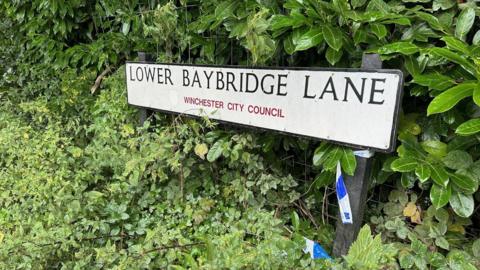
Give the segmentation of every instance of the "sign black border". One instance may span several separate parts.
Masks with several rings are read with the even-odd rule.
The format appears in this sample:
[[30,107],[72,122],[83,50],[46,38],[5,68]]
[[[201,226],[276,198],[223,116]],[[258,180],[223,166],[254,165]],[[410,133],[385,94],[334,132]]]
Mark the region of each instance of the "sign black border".
[[[281,67],[277,66],[273,67],[258,66],[221,65],[216,65],[200,64],[196,65],[180,63],[159,63],[152,61],[126,61],[126,64],[144,64],[167,65],[174,66],[197,67],[220,68],[246,69],[275,70],[287,70],[325,71],[344,72],[384,73],[395,74],[399,75],[399,82],[394,111],[392,127],[390,135],[390,146],[386,149],[378,148],[361,145],[353,144],[322,138],[299,134],[285,131],[281,131],[252,125],[248,125],[224,120],[211,119],[217,122],[224,124],[231,124],[236,126],[249,128],[252,129],[260,129],[266,131],[271,131],[290,136],[311,139],[317,141],[325,141],[341,145],[358,149],[374,150],[375,152],[390,153],[396,149],[396,139],[398,128],[399,114],[403,93],[404,78],[402,70],[396,69],[374,69],[352,68],[338,68],[306,67]],[[127,90],[127,103],[132,106],[145,109],[176,115],[184,115],[195,118],[201,118],[201,116],[186,113],[182,113],[154,108],[141,106],[130,103],[128,99],[128,88]],[[127,79],[127,69],[125,64],[125,82]]]

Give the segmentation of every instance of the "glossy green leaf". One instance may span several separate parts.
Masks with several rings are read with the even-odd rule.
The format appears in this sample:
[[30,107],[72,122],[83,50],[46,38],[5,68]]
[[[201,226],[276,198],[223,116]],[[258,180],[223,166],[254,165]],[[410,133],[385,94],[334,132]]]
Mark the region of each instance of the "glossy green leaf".
[[328,186],[334,182],[335,180],[335,174],[329,171],[323,170],[322,171],[322,172],[317,175],[314,180],[316,189],[317,188],[322,188]]
[[328,45],[333,49],[337,51],[341,49],[343,44],[340,30],[329,25],[323,25],[322,28],[323,35]]
[[430,167],[424,164],[418,164],[418,165],[415,170],[415,174],[420,181],[420,182],[424,183],[425,182],[430,178],[431,172]]
[[412,172],[405,172],[401,174],[401,179],[400,179],[401,184],[405,189],[409,189],[413,188],[416,180],[415,174]]
[[480,107],[480,85],[479,83],[479,87],[476,88],[473,92],[473,99],[476,105]]
[[226,19],[230,17],[234,17],[234,13],[238,3],[237,1],[223,1],[219,3],[215,10],[215,15],[217,19],[218,20],[222,20]]
[[472,119],[465,122],[458,126],[455,132],[460,135],[464,135],[465,136],[475,134],[479,132],[480,132],[480,118],[475,118],[477,119]]
[[368,1],[366,0],[351,0],[350,2],[352,6],[354,9],[362,6],[366,4],[365,3]]
[[446,10],[452,8],[456,3],[456,1],[454,0],[434,0],[433,3],[433,9],[434,11],[441,10]]
[[352,150],[347,148],[343,148],[342,151],[343,151],[342,156],[340,161],[341,163],[342,170],[349,175],[353,175],[355,171],[357,163],[356,160],[355,156]]
[[343,153],[343,151],[341,147],[337,146],[333,146],[332,150],[326,155],[325,160],[323,163],[323,167],[327,170],[333,171],[335,170],[338,163],[342,157]]
[[291,217],[291,221],[294,229],[297,233],[298,232],[300,227],[300,220],[298,215],[296,211],[292,211]]
[[283,44],[285,52],[290,55],[292,55],[295,51],[295,47],[297,46],[293,43],[292,36],[293,35],[289,35],[288,37],[283,40]]
[[418,47],[415,45],[409,42],[394,42],[396,43],[392,43],[385,45],[376,51],[380,54],[387,54],[398,53],[406,55],[410,55],[415,53],[419,51]]
[[322,142],[316,149],[314,152],[313,159],[313,164],[314,166],[318,166],[322,164],[326,157],[333,147],[334,146],[330,144],[325,142]]
[[468,168],[473,162],[472,156],[467,152],[466,151],[458,150],[453,150],[455,151],[450,151],[447,155],[443,160],[444,164],[448,167],[456,170]]
[[353,36],[354,43],[357,45],[360,43],[366,42],[367,38],[367,33],[364,28],[360,28],[356,30]]
[[433,156],[440,158],[441,158],[447,155],[447,144],[437,140],[426,140],[428,141],[424,141],[420,144],[425,151]]
[[473,25],[475,18],[475,11],[472,7],[468,7],[464,9],[463,9],[458,18],[457,19],[455,31],[455,36],[463,41],[469,32]]
[[433,206],[437,209],[441,208],[446,205],[447,205],[451,197],[452,191],[450,185],[443,187],[436,184],[433,184],[430,190],[430,199],[431,201]]
[[455,85],[455,81],[451,77],[438,73],[431,73],[427,74],[422,74],[414,75],[414,82],[420,85],[425,86],[431,89],[438,90],[444,90],[451,87]]
[[476,69],[475,65],[464,57],[463,54],[461,55],[446,48],[443,48],[435,47],[428,50],[429,53],[435,56],[440,57],[458,64],[460,65],[466,70],[472,74],[475,74],[476,70]]
[[213,144],[208,152],[207,156],[207,160],[210,162],[212,162],[218,159],[221,155],[223,151],[223,147],[224,141],[222,140],[218,140],[220,141],[217,141]]
[[449,181],[449,178],[448,173],[442,165],[436,164],[431,164],[429,165],[431,172],[431,177],[434,182],[438,185],[444,187],[446,187]]
[[443,237],[439,237],[435,239],[435,245],[446,250],[449,250],[450,246],[448,241]]
[[374,24],[370,24],[371,31],[380,39],[384,38],[387,34],[387,28],[382,24],[376,23],[372,23]]
[[469,49],[468,45],[464,42],[454,37],[448,36],[446,36],[441,39],[442,40],[443,40],[446,44],[449,49],[455,50],[460,53],[469,53]]
[[130,22],[124,22],[122,25],[122,32],[125,36],[129,33],[130,29]]
[[276,30],[288,27],[291,27],[295,25],[296,23],[294,19],[290,17],[284,15],[280,15],[276,14],[278,15],[273,15],[271,19],[270,28],[272,30]]
[[477,82],[465,82],[449,89],[443,92],[439,95],[434,98],[430,103],[427,109],[427,115],[430,115],[447,111],[454,107],[458,102],[467,97],[472,95],[474,89],[479,86]]
[[480,30],[477,30],[477,31],[474,36],[472,40],[472,44],[475,45],[479,45],[480,43]]
[[454,211],[458,216],[467,218],[471,216],[473,212],[474,208],[474,201],[472,195],[466,195],[462,193],[453,191],[452,196],[451,196],[449,201],[451,206]]
[[302,51],[316,46],[320,44],[323,40],[323,33],[320,28],[313,28],[303,34],[298,40],[296,44],[295,51]]
[[393,161],[391,165],[392,170],[399,172],[407,172],[414,171],[416,168],[418,164],[416,160],[412,158],[408,157],[401,157],[403,158],[399,158]]
[[343,54],[343,51],[341,50],[336,51],[330,47],[328,47],[326,51],[326,52],[325,56],[327,60],[332,66],[336,64],[341,58]]
[[477,190],[478,186],[478,185],[477,181],[469,176],[463,175],[456,173],[452,173],[451,172],[450,177],[451,182],[463,192],[468,194],[472,194]]
[[439,20],[434,16],[425,12],[418,11],[414,13],[423,20],[427,22],[429,25],[431,27],[436,30],[443,31],[443,27]]

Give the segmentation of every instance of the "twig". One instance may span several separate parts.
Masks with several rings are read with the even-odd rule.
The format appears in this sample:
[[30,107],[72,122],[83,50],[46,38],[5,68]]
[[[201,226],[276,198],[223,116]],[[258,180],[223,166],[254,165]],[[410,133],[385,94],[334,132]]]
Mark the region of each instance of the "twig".
[[112,71],[110,67],[108,65],[105,70],[97,77],[94,84],[91,88],[90,90],[92,95],[93,95],[100,86],[103,79],[106,75]]

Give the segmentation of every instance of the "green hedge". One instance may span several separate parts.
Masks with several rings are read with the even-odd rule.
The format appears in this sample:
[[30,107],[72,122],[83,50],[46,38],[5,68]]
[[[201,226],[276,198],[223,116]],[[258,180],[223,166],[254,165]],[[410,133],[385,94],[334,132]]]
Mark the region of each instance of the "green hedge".
[[[343,147],[271,134],[220,127],[206,119],[198,121],[158,114],[145,127],[137,128],[135,110],[126,106],[122,67],[125,60],[133,60],[139,50],[156,54],[157,61],[239,65],[359,67],[363,52],[380,53],[386,68],[399,68],[405,73],[405,92],[396,153],[389,155],[376,154],[371,194],[381,202],[369,204],[369,224],[392,246],[384,247],[365,232],[363,244],[374,243],[385,253],[369,256],[362,243],[344,260],[334,262],[338,268],[371,269],[378,267],[473,269],[479,265],[480,249],[478,222],[480,167],[480,34],[479,9],[474,1],[433,0],[409,1],[357,0],[353,1],[275,0],[223,1],[75,1],[41,0],[35,1],[5,1],[0,4],[0,29],[6,38],[1,38],[0,119],[0,266],[7,268],[184,268],[271,268],[322,267],[301,254],[302,236],[318,240],[330,248],[333,228],[324,218],[335,213],[335,209],[321,207],[336,201],[324,191],[333,181],[334,167],[338,161],[352,159],[352,150]],[[116,74],[105,80],[96,95],[90,95],[90,87],[104,69]]]

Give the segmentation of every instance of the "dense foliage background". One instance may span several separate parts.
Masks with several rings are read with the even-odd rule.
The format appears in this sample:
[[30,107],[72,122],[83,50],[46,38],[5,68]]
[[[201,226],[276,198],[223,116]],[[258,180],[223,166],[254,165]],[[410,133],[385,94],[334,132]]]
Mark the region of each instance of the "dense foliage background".
[[[0,49],[0,269],[296,269],[476,269],[480,267],[479,213],[480,149],[480,10],[474,1],[436,0],[371,1],[269,0],[126,1],[112,0],[71,1],[49,0],[14,1],[0,2]],[[347,256],[332,261],[312,260],[303,254],[304,237],[316,240],[330,250],[332,243],[336,213],[335,198],[331,186],[335,164],[340,161],[346,173],[353,173],[352,150],[338,146],[274,134],[218,125],[206,119],[196,120],[157,113],[139,128],[135,108],[127,106],[123,67],[125,60],[134,60],[139,50],[153,53],[158,61],[218,64],[359,67],[363,52],[375,52],[381,54],[385,67],[402,68],[406,77],[405,91],[397,152],[391,155],[376,154],[365,228]]]

